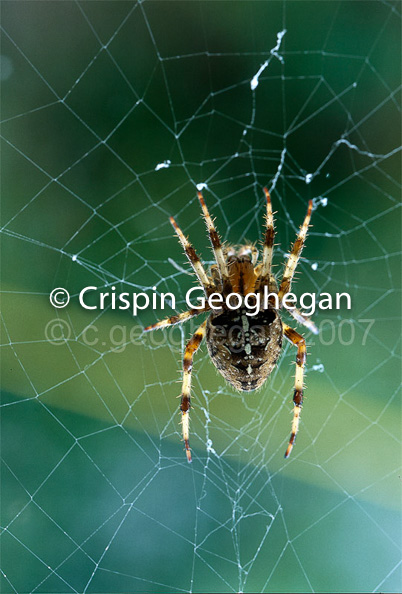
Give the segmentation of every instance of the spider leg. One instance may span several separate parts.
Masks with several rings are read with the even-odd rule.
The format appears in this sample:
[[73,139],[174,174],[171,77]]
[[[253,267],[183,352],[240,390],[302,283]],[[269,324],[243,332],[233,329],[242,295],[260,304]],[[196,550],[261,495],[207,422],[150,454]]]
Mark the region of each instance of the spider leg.
[[143,331],[146,332],[167,327],[173,325],[182,323],[200,314],[210,310],[209,304],[205,308],[197,309],[194,308],[184,312],[166,318],[152,325],[145,327]]
[[203,213],[206,223],[210,238],[218,269],[221,278],[223,291],[230,291],[231,287],[228,270],[225,258],[223,253],[221,241],[217,232],[202,195],[200,191],[197,194],[202,207]]
[[186,454],[188,462],[192,461],[190,448],[189,445],[189,413],[191,406],[190,400],[191,384],[191,377],[193,362],[193,356],[198,349],[205,335],[206,329],[206,319],[199,327],[186,345],[183,361],[183,377],[180,409],[182,416],[182,429],[183,439],[185,444]]
[[264,191],[267,205],[266,218],[266,227],[261,268],[259,272],[260,276],[259,280],[260,284],[260,289],[269,284],[271,273],[274,240],[275,233],[274,228],[274,223],[270,195],[268,189],[264,187]]
[[214,287],[207,275],[207,274],[201,261],[194,248],[188,240],[184,235],[180,228],[173,217],[170,217],[170,221],[175,231],[178,236],[181,243],[193,269],[200,283],[203,287],[206,293],[214,291]]
[[287,261],[280,287],[278,292],[279,302],[281,303],[284,295],[290,291],[291,284],[295,271],[296,267],[302,251],[306,237],[311,217],[313,203],[310,199],[306,216],[302,225],[300,228],[297,238],[292,248],[292,250]]
[[317,335],[320,334],[316,325],[310,318],[305,316],[299,309],[295,308],[296,309],[289,309],[288,311],[297,322],[302,325],[309,329],[312,332]]
[[304,368],[306,360],[306,346],[305,339],[293,329],[287,325],[283,323],[283,331],[285,336],[293,345],[297,347],[295,385],[293,399],[294,407],[291,434],[288,446],[285,454],[285,458],[288,458],[293,448],[298,430],[300,419],[300,414],[303,402],[303,382]]

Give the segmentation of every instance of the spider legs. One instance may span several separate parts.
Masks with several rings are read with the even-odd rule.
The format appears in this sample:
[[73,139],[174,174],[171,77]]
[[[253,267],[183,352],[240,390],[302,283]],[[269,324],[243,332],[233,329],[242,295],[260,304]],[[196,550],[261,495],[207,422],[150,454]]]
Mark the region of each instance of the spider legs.
[[183,377],[180,409],[182,416],[182,431],[188,463],[192,461],[190,448],[189,445],[189,413],[191,406],[190,400],[191,384],[191,377],[193,362],[193,356],[198,349],[205,335],[206,329],[206,320],[199,327],[187,344],[186,347],[183,360]]
[[269,283],[271,273],[274,239],[275,233],[274,228],[274,224],[271,201],[269,192],[267,188],[264,188],[267,206],[266,217],[266,228],[263,249],[262,264],[260,274],[260,284],[263,286]]
[[169,326],[179,324],[184,322],[196,316],[210,310],[209,305],[204,308],[200,309],[191,309],[187,311],[166,318],[152,325],[148,326],[144,328],[144,332],[152,331],[152,330],[164,328]]
[[170,221],[175,231],[178,236],[181,243],[193,269],[200,283],[203,287],[206,293],[214,291],[214,287],[207,275],[207,274],[201,261],[194,248],[188,240],[184,235],[180,228],[173,217],[170,217]]
[[265,218],[266,222],[266,226],[263,244],[262,261],[255,267],[256,281],[255,286],[257,291],[262,294],[266,285],[270,288],[273,284],[276,290],[276,284],[272,272],[272,264],[274,241],[275,234],[272,207],[270,195],[268,190],[265,186],[263,189],[265,194],[266,202],[266,214]]
[[307,328],[313,333],[317,335],[319,332],[317,327],[313,321],[308,317],[305,316],[299,309],[295,308],[296,309],[289,309],[288,311],[292,316],[299,324],[303,325]]
[[201,192],[197,193],[201,205],[209,234],[218,269],[221,278],[223,290],[230,292],[230,283],[228,270],[222,247],[221,241],[215,227]]
[[296,364],[295,385],[293,399],[294,407],[291,434],[288,446],[285,454],[285,458],[288,458],[293,448],[298,430],[299,426],[301,409],[303,402],[303,382],[304,368],[306,360],[306,346],[305,339],[288,325],[283,324],[283,329],[285,337],[295,346],[297,347]]
[[300,228],[299,232],[288,259],[286,265],[278,294],[280,303],[281,303],[284,295],[290,291],[291,284],[295,271],[296,267],[302,251],[306,237],[311,217],[313,203],[310,199],[306,216],[302,225]]
[[[189,445],[189,413],[191,406],[190,400],[191,384],[191,377],[193,362],[193,356],[198,349],[205,335],[206,321],[204,321],[199,327],[187,344],[186,347],[183,360],[183,374],[181,400],[180,408],[182,417],[182,432],[186,450],[187,460],[191,462],[191,453]],[[172,316],[145,328],[144,332],[162,328],[183,322],[199,314],[209,310],[209,306],[202,309],[192,309],[177,315]]]

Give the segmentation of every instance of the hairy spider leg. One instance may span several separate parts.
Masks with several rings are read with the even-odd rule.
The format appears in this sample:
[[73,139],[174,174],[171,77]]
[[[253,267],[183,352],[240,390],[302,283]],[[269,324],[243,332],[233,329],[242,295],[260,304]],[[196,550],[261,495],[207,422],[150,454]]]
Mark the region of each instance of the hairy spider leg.
[[270,282],[271,273],[274,241],[275,232],[274,227],[274,222],[272,210],[272,206],[270,196],[268,189],[264,187],[264,191],[266,199],[266,226],[261,267],[259,270],[259,288],[261,289]]
[[170,217],[169,219],[184,249],[186,255],[200,283],[203,287],[206,294],[207,295],[215,290],[213,285],[211,281],[207,275],[203,265],[201,261],[194,248],[189,241],[184,235],[180,228],[173,217]]
[[197,194],[202,207],[203,213],[209,234],[211,243],[222,283],[223,292],[230,292],[231,288],[228,270],[222,247],[221,241],[208,210],[202,194],[199,191]]
[[191,376],[193,364],[193,358],[201,343],[206,334],[206,321],[204,321],[195,332],[187,344],[186,347],[183,360],[183,377],[180,409],[182,416],[182,429],[183,439],[185,444],[186,454],[188,462],[192,462],[191,451],[189,445],[189,413],[191,406],[190,398],[191,386]]
[[285,454],[285,458],[288,458],[293,448],[299,427],[300,417],[303,401],[303,384],[304,368],[306,360],[306,346],[305,339],[293,329],[284,323],[283,328],[284,335],[293,345],[297,347],[295,383],[293,399],[294,406],[293,411],[293,416],[291,434],[288,446]]
[[301,254],[307,234],[308,228],[310,222],[313,204],[312,199],[309,202],[307,213],[299,232],[288,259],[286,265],[279,290],[278,295],[280,305],[282,302],[283,296],[290,291],[291,285],[297,264]]
[[305,316],[298,308],[294,308],[296,309],[291,309],[287,310],[298,323],[304,326],[310,330],[312,332],[317,335],[319,334],[319,330],[315,324],[310,318]]
[[179,324],[184,322],[200,314],[210,310],[209,304],[205,306],[207,307],[201,309],[195,308],[189,310],[166,318],[152,325],[145,327],[143,331],[146,332],[167,327],[173,325]]

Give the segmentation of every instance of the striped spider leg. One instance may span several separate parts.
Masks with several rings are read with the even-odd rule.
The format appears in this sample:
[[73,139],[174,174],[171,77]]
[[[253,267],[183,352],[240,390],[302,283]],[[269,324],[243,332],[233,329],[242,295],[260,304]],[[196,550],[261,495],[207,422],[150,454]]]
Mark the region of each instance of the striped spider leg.
[[212,247],[217,265],[217,268],[222,285],[222,290],[223,294],[230,292],[231,286],[227,264],[224,256],[220,238],[208,210],[201,192],[198,192],[197,195],[203,211],[203,215],[206,223],[209,234]]
[[[206,320],[199,327],[187,343],[183,359],[183,375],[180,407],[182,419],[182,433],[186,451],[187,461],[192,461],[189,443],[189,414],[191,407],[191,377],[193,362],[193,356],[201,344],[206,332]],[[230,281],[220,239],[209,213],[201,193],[197,192],[200,201],[205,219],[217,265],[213,267],[217,274],[221,285],[226,291],[230,291]],[[207,296],[216,290],[215,284],[207,274],[201,261],[194,248],[184,235],[174,218],[170,216],[170,221],[182,245],[192,267]],[[209,305],[202,309],[192,309],[177,315],[172,316],[145,328],[144,331],[150,331],[185,322],[195,316],[210,310]]]
[[191,392],[191,378],[193,363],[193,357],[205,336],[206,330],[206,319],[199,327],[188,342],[186,346],[183,361],[183,377],[180,409],[182,416],[182,432],[185,445],[186,454],[188,462],[192,462],[191,451],[189,445],[189,413],[191,406],[190,394]]
[[[276,281],[271,272],[274,241],[274,223],[270,195],[268,189],[264,188],[267,206],[266,217],[266,228],[263,247],[263,260],[257,269],[258,275],[256,283],[261,293],[266,285],[275,289],[278,294],[279,307],[282,307],[283,296],[290,291],[291,284],[306,238],[312,211],[312,203],[310,199],[306,217],[301,227],[286,264],[279,290],[276,287]],[[283,334],[293,345],[297,346],[295,386],[293,400],[294,406],[291,436],[285,455],[285,459],[289,456],[292,450],[298,430],[303,399],[303,378],[306,359],[306,348],[305,339],[298,333],[286,324],[283,324]],[[297,322],[303,325],[317,335],[318,330],[315,324],[298,309],[294,308],[288,310]]]
[[298,308],[293,308],[295,309],[289,309],[289,312],[292,316],[299,324],[304,326],[310,330],[314,334],[318,335],[319,332],[317,327],[315,323],[308,317],[303,314]]
[[290,292],[291,285],[294,275],[304,244],[307,235],[308,227],[310,222],[313,204],[312,200],[310,200],[306,216],[297,236],[297,237],[287,261],[278,293],[279,303],[281,304],[284,295]]
[[[205,295],[208,296],[214,289],[214,284],[208,276],[202,263],[194,248],[185,236],[173,217],[170,217],[169,219],[184,249],[186,255],[200,283],[204,290]],[[153,331],[151,330],[159,329],[184,322],[210,309],[208,305],[202,309],[195,308],[167,318],[145,328],[144,327],[144,332]]]
[[[187,459],[190,463],[192,461],[189,443],[189,414],[191,407],[191,377],[193,362],[193,356],[201,344],[205,334],[206,321],[204,321],[189,340],[186,346],[183,359],[183,373],[180,408],[181,414],[182,434],[185,445]],[[199,309],[192,309],[177,315],[172,316],[145,328],[144,332],[155,330],[184,322],[202,313],[209,311],[211,307],[207,306],[205,308]]]
[[[297,346],[296,365],[295,384],[293,400],[294,405],[291,435],[287,449],[284,458],[288,458],[291,452],[295,441],[299,426],[300,418],[300,414],[303,402],[303,378],[306,359],[306,346],[305,339],[288,325],[284,324],[284,335],[293,345]],[[278,293],[279,301],[281,308],[283,296],[290,291],[291,285],[294,275],[305,241],[311,217],[313,203],[310,199],[306,216],[298,234],[287,261]],[[318,330],[314,323],[297,309],[288,310],[294,318],[317,335]]]
[[293,413],[293,417],[291,435],[287,449],[285,454],[285,458],[288,458],[293,448],[299,426],[300,418],[300,414],[303,402],[303,382],[304,370],[306,359],[306,346],[305,339],[293,329],[287,325],[283,324],[284,335],[293,345],[297,347],[296,364],[295,385],[293,399],[294,406]]
[[263,245],[263,249],[262,262],[259,266],[258,290],[263,291],[264,286],[269,286],[272,279],[272,264],[274,241],[275,234],[273,214],[270,195],[268,189],[264,187],[264,191],[266,199],[266,227]]

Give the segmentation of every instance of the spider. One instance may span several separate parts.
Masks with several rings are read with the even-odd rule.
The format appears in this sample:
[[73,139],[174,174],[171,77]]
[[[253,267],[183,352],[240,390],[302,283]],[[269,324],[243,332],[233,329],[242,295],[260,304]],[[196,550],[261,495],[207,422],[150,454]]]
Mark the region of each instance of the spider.
[[[210,312],[208,317],[198,328],[186,345],[183,361],[183,375],[180,407],[183,439],[188,462],[192,460],[189,442],[189,424],[191,377],[194,355],[205,337],[211,360],[218,370],[233,387],[241,391],[252,391],[262,386],[275,367],[281,351],[283,336],[297,348],[295,381],[293,399],[293,416],[291,434],[285,455],[287,459],[293,448],[298,431],[303,398],[303,378],[306,359],[306,345],[304,337],[281,320],[279,311],[270,300],[267,310],[261,306],[255,315],[247,315],[243,303],[237,309],[230,308],[223,302],[221,307],[212,309],[208,301],[202,309],[193,309],[174,315],[145,328],[144,332],[182,323],[204,312]],[[226,297],[234,291],[244,297],[250,293],[261,294],[268,288],[270,293],[277,293],[280,310],[283,298],[290,290],[297,264],[305,242],[312,212],[312,200],[309,201],[307,213],[288,257],[279,287],[271,270],[274,241],[274,222],[269,189],[264,188],[266,203],[266,225],[261,262],[258,263],[258,249],[253,245],[223,245],[200,191],[198,196],[214,253],[215,263],[210,267],[209,276],[194,248],[171,216],[170,220],[196,276],[207,298],[214,292]],[[295,319],[315,333],[319,332],[314,323],[297,309],[288,309]]]

